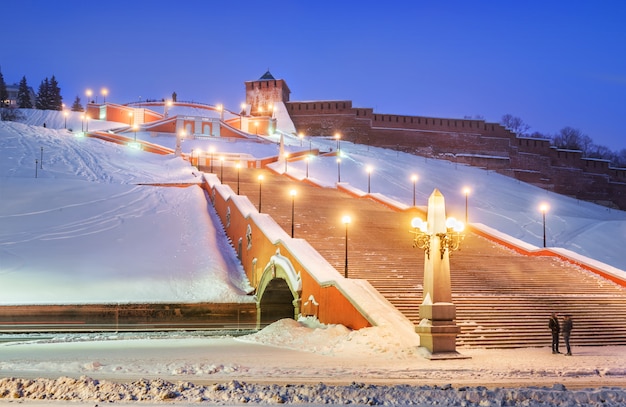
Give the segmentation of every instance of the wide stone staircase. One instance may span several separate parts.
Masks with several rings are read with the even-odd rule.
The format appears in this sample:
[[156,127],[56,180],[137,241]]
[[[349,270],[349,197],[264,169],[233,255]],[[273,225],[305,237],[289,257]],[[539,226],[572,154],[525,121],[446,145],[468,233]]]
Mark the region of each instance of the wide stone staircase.
[[[571,345],[626,345],[626,289],[581,268],[549,256],[524,256],[477,235],[468,232],[459,251],[453,252],[450,262],[453,300],[457,308],[457,324],[462,328],[456,344],[463,346],[494,348],[550,346],[551,336],[547,326],[550,313],[571,314],[574,322]],[[354,197],[333,188],[318,187],[264,170],[242,169],[240,173],[240,193],[247,196],[256,207],[259,202],[259,173],[264,175],[261,191],[262,213],[268,213],[289,235],[292,225],[292,199],[288,191],[297,189],[294,205],[294,237],[305,239],[342,274],[345,270],[345,227],[340,221],[345,213],[353,218],[348,227],[348,274],[350,278],[366,279],[391,303],[415,324],[419,324],[419,308],[422,298],[424,251],[412,247],[410,220],[417,215],[425,215],[417,210],[395,211],[370,199]],[[224,168],[224,182],[237,191],[237,174],[233,168]]]

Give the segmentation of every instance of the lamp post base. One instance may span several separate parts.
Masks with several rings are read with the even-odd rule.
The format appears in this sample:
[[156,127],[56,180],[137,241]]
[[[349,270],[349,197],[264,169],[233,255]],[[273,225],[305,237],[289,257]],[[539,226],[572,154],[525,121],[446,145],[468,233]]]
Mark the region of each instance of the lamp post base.
[[420,305],[420,316],[422,319],[419,325],[414,328],[420,339],[420,346],[426,353],[425,358],[436,360],[453,359],[466,359],[470,357],[462,355],[456,351],[456,338],[460,331],[460,327],[456,325],[454,320],[455,314],[455,306],[451,303],[437,303],[433,304],[424,304]]

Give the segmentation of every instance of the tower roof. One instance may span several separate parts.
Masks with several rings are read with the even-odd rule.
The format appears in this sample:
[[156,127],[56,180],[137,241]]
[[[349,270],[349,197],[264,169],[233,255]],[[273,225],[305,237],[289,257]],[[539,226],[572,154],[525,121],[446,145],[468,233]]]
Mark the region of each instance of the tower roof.
[[259,79],[260,80],[275,80],[275,79],[268,69]]

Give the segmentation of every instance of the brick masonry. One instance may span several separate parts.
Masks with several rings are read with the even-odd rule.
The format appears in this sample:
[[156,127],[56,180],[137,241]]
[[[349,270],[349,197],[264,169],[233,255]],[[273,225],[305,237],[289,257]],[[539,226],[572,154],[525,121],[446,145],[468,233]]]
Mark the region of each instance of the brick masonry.
[[558,149],[550,144],[550,140],[520,137],[497,123],[491,123],[483,120],[442,118],[385,114],[378,114],[371,109],[353,107],[351,100],[339,100],[292,102],[287,99],[285,104],[297,131],[309,135],[332,136],[339,131],[343,139],[358,143],[401,150],[423,156],[446,159],[495,171],[557,193],[615,208],[626,210],[626,168],[612,168],[607,160],[583,158],[580,151]]

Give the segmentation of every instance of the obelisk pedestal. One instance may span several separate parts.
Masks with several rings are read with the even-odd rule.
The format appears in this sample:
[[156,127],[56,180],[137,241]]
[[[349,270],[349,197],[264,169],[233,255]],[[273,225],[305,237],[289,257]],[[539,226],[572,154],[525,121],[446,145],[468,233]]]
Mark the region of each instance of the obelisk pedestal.
[[428,199],[427,232],[430,240],[424,255],[424,270],[423,301],[419,308],[420,322],[415,328],[420,337],[420,346],[427,351],[427,358],[436,359],[467,358],[456,351],[456,338],[461,329],[456,324],[456,309],[451,299],[449,251],[445,246],[445,235],[448,231],[446,225],[445,202],[443,196],[436,188]]

